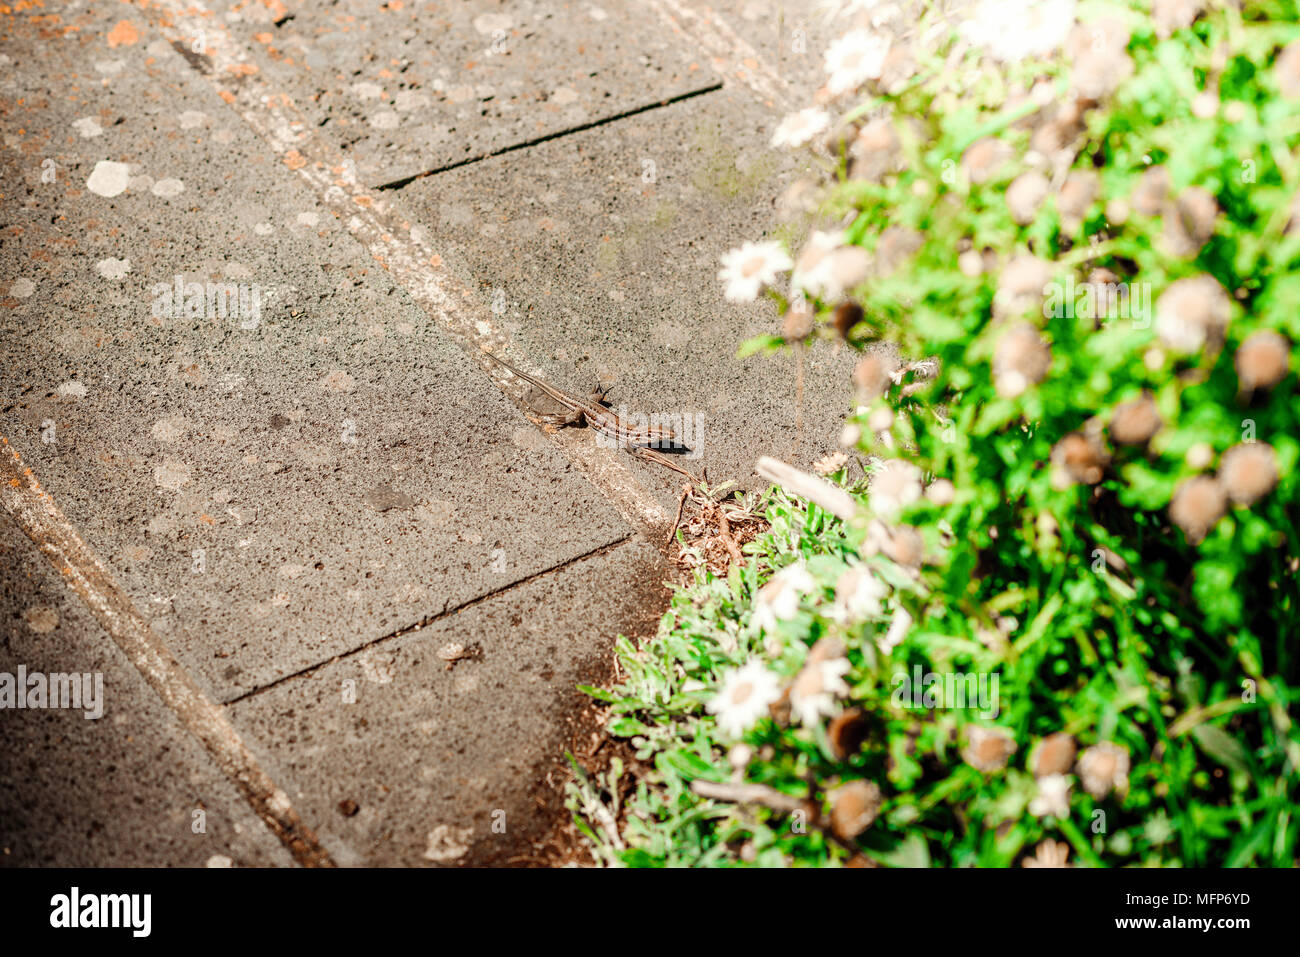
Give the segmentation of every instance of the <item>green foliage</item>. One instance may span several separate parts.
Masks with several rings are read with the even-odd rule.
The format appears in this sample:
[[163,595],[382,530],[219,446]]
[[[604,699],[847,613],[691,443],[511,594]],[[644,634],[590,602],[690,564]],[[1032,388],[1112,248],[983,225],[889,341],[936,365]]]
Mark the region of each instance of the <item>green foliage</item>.
[[[623,846],[608,857],[630,865],[827,864],[858,857],[889,866],[1010,866],[1048,838],[1068,844],[1071,862],[1096,866],[1294,866],[1300,734],[1290,714],[1297,696],[1297,465],[1300,410],[1292,343],[1300,336],[1300,216],[1294,225],[1300,139],[1300,32],[1291,2],[1217,6],[1170,31],[1140,3],[1085,2],[1061,57],[1006,65],[957,47],[955,30],[909,50],[914,69],[901,81],[881,82],[837,124],[820,214],[847,226],[841,241],[872,253],[872,268],[843,285],[865,316],[846,336],[858,348],[884,338],[934,362],[876,386],[879,358],[859,367],[853,426],[877,476],[852,487],[861,515],[848,523],[774,488],[758,504],[771,526],[725,579],[705,574],[677,593],[656,637],[642,649],[619,645],[627,680],[608,693],[611,733],[628,739],[648,768],[623,814]],[[787,693],[737,738],[709,713],[734,669],[760,660]],[[916,706],[897,689],[914,673],[997,677],[997,707]],[[828,657],[848,663],[830,722],[790,712],[790,686]],[[699,797],[692,780],[757,784],[810,803],[810,814]],[[794,268],[826,339],[840,298],[807,253]],[[842,826],[840,796],[853,780],[880,786],[880,807],[863,830]],[[1080,752],[1053,776],[1041,749],[1048,735],[1069,735]],[[1269,372],[1269,344],[1265,330],[1282,336],[1282,376]],[[782,340],[765,336],[745,349],[771,352]]]

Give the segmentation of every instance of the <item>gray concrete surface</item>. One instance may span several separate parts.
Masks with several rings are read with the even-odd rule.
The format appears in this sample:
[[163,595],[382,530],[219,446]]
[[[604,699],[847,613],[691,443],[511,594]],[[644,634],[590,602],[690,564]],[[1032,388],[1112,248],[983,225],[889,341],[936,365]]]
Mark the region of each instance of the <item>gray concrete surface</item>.
[[[158,629],[225,700],[626,536],[617,514],[544,443],[504,398],[343,231],[298,224],[313,202],[288,169],[267,160],[251,132],[220,122],[223,104],[168,48],[154,63],[143,42],[120,51],[123,81],[106,99],[126,117],[99,138],[65,140],[83,107],[33,90],[21,118],[24,142],[47,135],[61,174],[54,184],[28,183],[31,203],[14,214],[22,239],[0,251],[13,302],[1,320],[5,367],[0,402],[17,427],[11,439],[93,546],[112,560],[128,591],[149,601]],[[240,318],[155,317],[152,287],[178,275],[189,281],[227,280],[263,290],[258,328],[243,329]],[[146,177],[183,176],[184,192],[169,201],[142,185],[108,199],[83,187],[100,156],[121,157]],[[43,75],[75,95],[87,89],[79,58]],[[165,89],[167,108],[127,116],[130,103]],[[54,269],[34,268],[26,254],[62,249]],[[118,279],[103,277],[97,263],[130,260],[130,272]],[[215,118],[186,136],[181,126],[187,111]],[[31,295],[13,298],[14,280],[33,282]],[[10,165],[8,181],[21,183],[32,171]],[[4,117],[0,130],[14,136],[17,117]],[[42,60],[59,64],[56,46]]]
[[[240,701],[231,710],[240,731],[267,744],[272,772],[339,862],[392,865],[509,863],[533,854],[562,806],[563,750],[589,747],[589,739],[572,740],[589,700],[574,688],[579,682],[603,682],[610,676],[609,637],[621,631],[641,638],[653,633],[664,597],[658,584],[659,554],[645,543],[627,543],[485,600],[426,628],[347,657]],[[468,657],[448,662],[457,645]]]
[[355,161],[362,180],[373,187],[449,166],[715,85],[719,81],[689,49],[666,38],[651,12],[635,4],[525,0],[509,3],[411,3],[403,5],[292,4],[293,17],[276,27],[270,7],[223,0],[211,9],[235,14],[234,33],[248,40],[258,66],[267,71]]
[[[836,448],[854,355],[823,348],[807,352],[801,431],[794,356],[735,358],[741,341],[780,328],[772,303],[729,304],[716,277],[721,255],[741,243],[770,237],[779,224],[773,202],[798,171],[790,158],[767,147],[775,119],[742,90],[723,90],[412,183],[398,194],[441,243],[445,258],[487,302],[502,305],[502,327],[544,376],[577,392],[599,378],[615,382],[609,401],[636,411],[698,416],[697,458],[682,464],[753,488],[761,483],[753,471],[756,446],[775,456],[806,463]],[[666,502],[674,502],[680,478],[657,465],[636,465],[643,480]]]
[[[54,25],[36,8],[0,13],[0,430],[179,660],[226,709],[250,747],[340,864],[532,863],[559,813],[562,751],[592,727],[574,683],[603,677],[615,634],[646,635],[662,612],[664,567],[614,481],[591,484],[591,458],[547,440],[478,368],[469,346],[417,303],[407,274],[376,258],[294,165],[271,149],[249,107],[232,106],[231,86],[293,99],[311,131],[355,163],[358,176],[412,223],[478,301],[466,327],[491,326],[514,357],[575,391],[599,377],[616,382],[612,401],[637,411],[704,414],[695,468],[754,487],[753,461],[761,451],[805,463],[834,447],[850,358],[821,350],[808,356],[801,430],[797,431],[792,358],[733,360],[740,341],[777,325],[772,307],[727,305],[715,277],[723,251],[776,230],[775,195],[799,170],[766,145],[780,112],[736,80],[735,66],[757,57],[781,77],[797,70],[782,33],[793,20],[749,3],[684,3],[737,43],[727,57],[708,52],[648,5],[558,3],[352,4],[216,2],[212,18],[160,7],[67,3]],[[7,750],[0,778],[0,864],[196,864],[221,854],[242,865],[289,861],[205,754],[5,517],[0,524],[4,667],[104,671],[115,709],[98,723],[62,712],[0,712]],[[166,311],[160,288],[183,282],[229,282],[259,296],[256,314]],[[649,495],[674,505],[679,477],[656,466],[629,463]],[[247,53],[234,77],[216,77],[204,48],[216,38]],[[189,835],[189,811],[207,808],[207,835]],[[214,36],[176,35],[183,15]],[[446,645],[470,653],[448,667]]]
[[102,681],[102,717],[88,720],[85,709],[6,709],[0,712],[0,866],[121,866],[288,865],[292,859],[251,812],[231,783],[215,769],[202,747],[161,703],[72,592],[9,520],[0,525],[0,673],[17,676],[20,665],[30,674],[99,674]]

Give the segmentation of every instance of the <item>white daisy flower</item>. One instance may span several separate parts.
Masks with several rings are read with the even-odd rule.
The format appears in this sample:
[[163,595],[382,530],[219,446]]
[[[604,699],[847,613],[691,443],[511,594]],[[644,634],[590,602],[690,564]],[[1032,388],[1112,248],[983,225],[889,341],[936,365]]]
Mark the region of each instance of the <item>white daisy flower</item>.
[[1037,782],[1038,792],[1028,805],[1028,811],[1036,817],[1051,816],[1065,819],[1069,814],[1070,779],[1064,775],[1058,773],[1041,777]]
[[1121,792],[1127,790],[1130,759],[1127,749],[1110,742],[1103,742],[1084,751],[1080,756],[1078,762],[1078,770],[1085,789],[1095,798],[1104,798],[1112,789]]
[[1022,867],[1031,868],[1067,868],[1071,866],[1067,862],[1070,847],[1065,842],[1058,842],[1050,838],[1041,842],[1037,847],[1034,857],[1027,857],[1021,861]]
[[745,242],[739,249],[733,249],[721,257],[722,267],[717,277],[726,284],[725,297],[730,302],[750,302],[754,300],[763,286],[772,284],[779,273],[792,267],[793,263],[779,243],[772,241],[756,243]]
[[856,17],[865,19],[873,26],[882,26],[901,13],[899,5],[888,0],[831,0],[827,5],[829,20],[838,17],[851,18]]
[[1200,350],[1208,341],[1221,339],[1231,318],[1231,300],[1221,285],[1212,276],[1200,275],[1175,281],[1157,299],[1155,305],[1155,331],[1163,344],[1176,351],[1190,353]]
[[882,74],[884,62],[889,52],[889,41],[885,36],[865,30],[854,30],[837,40],[825,53],[825,67],[830,76],[827,85],[828,92],[835,96],[854,90],[868,80],[879,79]]
[[866,565],[859,564],[851,567],[838,577],[835,602],[831,610],[831,616],[842,623],[849,623],[883,615],[882,600],[889,595],[889,587]]
[[961,33],[972,44],[983,49],[997,59],[1011,63],[1051,54],[1062,46],[1073,28],[1075,20],[1076,0],[982,0],[975,8],[972,18],[961,25]]
[[822,295],[833,282],[832,275],[832,253],[843,245],[845,238],[843,231],[826,232],[815,230],[810,236],[800,254],[792,274],[791,284],[794,291],[815,296]]
[[880,470],[872,474],[869,480],[869,502],[872,509],[877,515],[888,517],[896,515],[905,507],[919,500],[923,495],[922,471],[912,463],[897,459],[892,459],[885,462]]
[[801,147],[829,127],[831,117],[823,110],[811,107],[788,115],[782,119],[774,133],[771,143],[774,147]]
[[767,713],[769,706],[781,697],[776,677],[759,660],[753,660],[742,667],[728,671],[723,678],[722,686],[717,695],[706,704],[707,710],[717,716],[718,727],[730,737],[739,737]]
[[842,469],[848,461],[848,455],[842,452],[837,451],[828,454],[813,463],[813,470],[822,475],[832,475]]
[[877,646],[883,654],[888,654],[903,641],[914,622],[913,618],[905,609],[899,608],[895,615],[886,634],[877,638]]
[[829,716],[835,714],[835,696],[849,694],[849,688],[843,677],[850,669],[851,665],[846,658],[841,657],[828,660],[811,662],[803,668],[791,686],[790,703],[792,711],[805,726],[816,725],[823,716]]
[[773,630],[779,621],[789,620],[798,612],[801,595],[815,587],[815,583],[802,564],[798,563],[784,568],[759,590],[755,603],[754,622],[763,630]]

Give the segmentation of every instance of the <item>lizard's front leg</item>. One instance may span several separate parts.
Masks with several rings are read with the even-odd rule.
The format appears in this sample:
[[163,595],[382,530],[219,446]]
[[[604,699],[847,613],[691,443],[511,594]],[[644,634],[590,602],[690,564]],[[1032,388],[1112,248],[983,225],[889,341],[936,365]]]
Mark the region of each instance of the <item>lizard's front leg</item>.
[[583,425],[584,413],[580,410],[566,410],[562,412],[556,412],[533,415],[529,417],[537,424],[541,426],[549,433],[554,433],[564,427],[574,425],[579,426]]
[[552,433],[565,426],[580,423],[582,415],[570,406],[557,400],[540,388],[534,387],[523,396],[526,417],[535,424]]
[[[554,433],[567,426],[574,426],[581,427],[585,422],[585,414],[579,409],[566,409],[545,413],[537,413],[529,417],[536,423],[540,425],[549,433]],[[600,407],[606,391],[603,387],[597,384],[592,390],[587,400],[594,406]]]

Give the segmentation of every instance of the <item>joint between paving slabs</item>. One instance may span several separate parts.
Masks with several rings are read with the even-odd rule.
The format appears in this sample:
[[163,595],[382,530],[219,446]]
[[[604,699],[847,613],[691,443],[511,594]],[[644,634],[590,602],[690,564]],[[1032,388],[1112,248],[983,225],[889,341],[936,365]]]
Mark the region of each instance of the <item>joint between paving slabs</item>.
[[326,666],[349,659],[397,638],[413,633],[484,603],[592,558],[603,557],[632,542],[645,540],[639,534],[628,534],[616,540],[560,562],[509,584],[469,599],[453,607],[445,607],[439,611],[345,652],[317,662],[261,686],[251,689],[224,701],[225,706],[234,705],[298,678],[308,676]]
[[420,180],[516,151],[536,146],[679,103],[693,98],[722,90],[725,84],[720,81],[704,87],[666,98],[653,103],[631,108],[613,115],[512,144],[430,170],[417,173],[376,186],[375,190],[398,190]]

